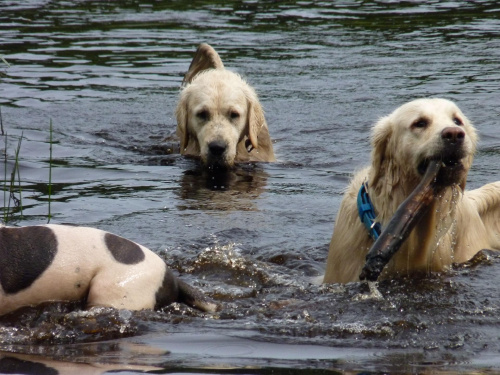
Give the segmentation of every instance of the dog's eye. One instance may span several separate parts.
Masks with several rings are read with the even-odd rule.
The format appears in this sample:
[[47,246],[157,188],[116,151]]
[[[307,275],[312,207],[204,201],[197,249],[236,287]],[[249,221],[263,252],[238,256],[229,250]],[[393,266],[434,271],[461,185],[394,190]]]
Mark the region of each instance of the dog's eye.
[[425,128],[429,125],[429,121],[426,119],[422,118],[417,120],[412,124],[412,127],[417,128]]
[[237,111],[231,111],[230,114],[230,118],[233,120],[237,119],[241,116],[240,115]]
[[453,121],[456,125],[461,126],[463,125],[463,123],[461,119],[457,117],[455,117],[454,116]]
[[208,121],[210,117],[209,111],[205,110],[202,110],[195,114],[200,120],[204,121]]

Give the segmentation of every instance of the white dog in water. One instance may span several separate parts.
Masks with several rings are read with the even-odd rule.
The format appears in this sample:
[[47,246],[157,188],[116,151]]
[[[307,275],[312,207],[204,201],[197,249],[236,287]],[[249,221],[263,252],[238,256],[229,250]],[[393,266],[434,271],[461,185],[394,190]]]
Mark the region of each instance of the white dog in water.
[[206,166],[228,168],[239,162],[271,162],[275,160],[272,144],[262,107],[254,90],[238,75],[225,69],[221,59],[215,50],[207,44],[201,44],[198,49],[183,82],[184,87],[176,110],[177,124],[177,133],[180,138],[181,154],[200,158]]
[[87,307],[102,306],[134,310],[160,308],[174,302],[182,302],[205,311],[214,311],[218,309],[218,305],[200,292],[175,277],[160,257],[145,247],[113,234],[92,228],[57,225],[46,225],[42,226],[12,227],[0,227],[0,316],[24,306],[34,305],[50,301],[86,301]]
[[355,175],[346,191],[338,213],[330,245],[324,281],[326,283],[358,281],[367,254],[374,241],[369,235],[370,229],[365,227],[358,216],[357,197],[363,183],[372,202],[377,221],[384,228],[393,216],[397,208],[415,188],[421,179],[427,163],[431,160],[442,160],[444,166],[439,173],[446,173],[446,187],[439,196],[434,197],[431,208],[419,222],[385,268],[382,277],[444,270],[452,264],[466,262],[482,249],[500,250],[500,182],[491,183],[473,191],[465,191],[466,179],[476,149],[477,137],[474,127],[455,104],[445,99],[417,99],[400,107],[388,116],[382,119],[373,127],[371,165]]

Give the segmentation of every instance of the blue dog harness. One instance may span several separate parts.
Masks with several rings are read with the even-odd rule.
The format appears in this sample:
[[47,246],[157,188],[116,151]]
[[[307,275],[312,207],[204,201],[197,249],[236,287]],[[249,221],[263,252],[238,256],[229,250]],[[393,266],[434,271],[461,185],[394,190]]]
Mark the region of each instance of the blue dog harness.
[[366,183],[363,183],[359,191],[357,198],[357,204],[359,216],[361,221],[367,229],[371,237],[376,241],[381,233],[381,224],[375,221],[375,214],[373,205],[369,197],[367,190]]

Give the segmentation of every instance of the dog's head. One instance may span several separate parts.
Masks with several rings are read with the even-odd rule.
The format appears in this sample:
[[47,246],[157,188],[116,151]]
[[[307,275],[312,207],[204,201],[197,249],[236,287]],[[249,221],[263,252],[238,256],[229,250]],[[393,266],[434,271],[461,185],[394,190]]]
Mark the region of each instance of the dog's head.
[[[456,105],[448,100],[435,98],[433,99],[420,99],[404,104],[388,116],[383,118],[375,125],[372,135],[372,167],[371,184],[376,184],[377,180],[385,177],[393,179],[397,179],[396,175],[410,183],[418,181],[424,172],[429,160],[441,160],[446,168],[442,168],[443,182],[448,185],[459,184],[464,190],[468,171],[471,166],[477,143],[477,135],[474,127]],[[403,183],[406,181],[392,181],[391,183]]]
[[255,92],[239,75],[224,69],[212,69],[199,73],[182,91],[176,112],[177,120],[177,132],[181,139],[181,150],[192,149],[199,154],[204,164],[217,167],[231,167],[234,163],[238,143],[244,140],[248,141],[248,147],[258,148],[258,133],[265,124],[264,113]]

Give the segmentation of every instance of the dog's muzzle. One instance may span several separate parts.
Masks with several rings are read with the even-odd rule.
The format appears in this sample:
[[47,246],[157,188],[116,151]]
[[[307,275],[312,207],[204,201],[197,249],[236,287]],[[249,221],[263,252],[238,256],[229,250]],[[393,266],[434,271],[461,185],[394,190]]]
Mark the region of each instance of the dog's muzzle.
[[441,155],[441,159],[446,166],[453,166],[459,163],[466,155],[464,148],[465,132],[462,128],[458,127],[446,127],[441,133],[441,137],[443,144],[443,149]]
[[208,147],[207,164],[213,167],[220,168],[228,168],[228,163],[226,159],[227,149],[228,151],[228,146],[226,142],[220,140],[216,140],[208,143]]
[[208,146],[209,152],[211,156],[220,158],[225,153],[227,148],[227,144],[225,142],[217,140],[218,141],[213,141],[208,144]]
[[418,169],[419,173],[423,176],[429,164],[430,160],[441,160],[445,168],[440,173],[442,174],[445,169],[450,169],[446,172],[452,178],[452,170],[456,170],[457,172],[463,168],[462,159],[466,157],[467,155],[464,145],[466,134],[464,130],[457,126],[444,128],[441,133],[441,140],[442,146],[440,152],[434,156],[425,159],[419,164]]

